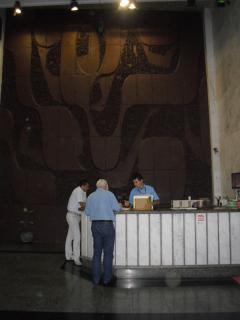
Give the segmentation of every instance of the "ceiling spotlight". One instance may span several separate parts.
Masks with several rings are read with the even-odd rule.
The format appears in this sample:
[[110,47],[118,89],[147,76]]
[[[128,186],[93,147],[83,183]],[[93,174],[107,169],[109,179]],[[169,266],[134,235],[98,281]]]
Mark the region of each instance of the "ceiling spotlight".
[[132,10],[136,9],[136,1],[132,0],[130,0],[128,7],[128,8]]
[[77,1],[73,0],[72,0],[70,6],[70,10],[73,12],[75,12],[79,10],[79,7]]
[[130,1],[128,0],[121,0],[119,4],[119,7],[122,8],[127,8],[129,5]]
[[225,7],[226,4],[230,5],[228,4],[230,4],[230,0],[216,0],[216,5],[219,7]]
[[217,3],[216,2],[217,6],[221,7],[225,6],[226,2],[225,4],[225,0],[218,0],[216,1]]
[[22,11],[20,1],[15,1],[14,7],[13,10],[13,15],[15,16],[23,14],[22,13]]

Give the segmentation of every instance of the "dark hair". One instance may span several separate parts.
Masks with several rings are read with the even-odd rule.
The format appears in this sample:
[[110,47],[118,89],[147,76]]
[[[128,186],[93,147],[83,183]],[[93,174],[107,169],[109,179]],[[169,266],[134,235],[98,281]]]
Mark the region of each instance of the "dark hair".
[[135,179],[139,180],[143,180],[143,176],[139,173],[135,173],[133,174],[132,175],[132,180],[136,180]]
[[83,186],[88,184],[90,183],[86,180],[88,179],[83,179],[79,181],[79,186]]

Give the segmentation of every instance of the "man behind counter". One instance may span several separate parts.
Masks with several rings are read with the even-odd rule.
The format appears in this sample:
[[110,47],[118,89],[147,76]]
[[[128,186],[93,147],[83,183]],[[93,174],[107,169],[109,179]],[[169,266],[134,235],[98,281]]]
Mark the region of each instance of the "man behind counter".
[[134,196],[141,195],[151,195],[153,198],[153,204],[156,205],[160,204],[160,200],[155,190],[152,186],[144,184],[144,181],[142,175],[138,173],[136,173],[132,175],[132,179],[134,186],[135,187],[131,190],[129,198],[129,201],[125,201],[124,204],[125,207],[133,206],[133,200]]

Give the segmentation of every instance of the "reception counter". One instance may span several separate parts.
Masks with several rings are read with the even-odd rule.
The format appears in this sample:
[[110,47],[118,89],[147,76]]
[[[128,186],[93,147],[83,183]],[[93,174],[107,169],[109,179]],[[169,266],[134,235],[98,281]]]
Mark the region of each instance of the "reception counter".
[[[190,269],[198,268],[199,277],[203,276],[206,270],[214,269],[216,274],[217,267],[224,267],[227,272],[234,270],[233,274],[240,271],[240,211],[231,210],[214,210],[210,211],[190,210],[163,210],[146,212],[126,211],[116,214],[116,235],[114,257],[114,262],[115,274],[129,277],[132,275],[137,276],[137,271],[145,271],[145,275],[159,275],[167,270],[181,270],[182,277],[189,274]],[[84,215],[81,222],[82,238],[81,246],[83,259],[87,260],[91,259],[93,251],[93,244],[91,230],[91,223],[88,218]],[[232,267],[235,269],[228,269]]]

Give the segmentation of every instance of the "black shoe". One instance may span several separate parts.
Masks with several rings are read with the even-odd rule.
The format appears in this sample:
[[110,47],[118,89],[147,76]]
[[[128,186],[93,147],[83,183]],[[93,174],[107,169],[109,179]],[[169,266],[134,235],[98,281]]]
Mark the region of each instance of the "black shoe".
[[106,287],[116,287],[116,281],[117,283],[116,278],[112,278],[109,282],[105,283],[103,283],[103,286]]
[[74,266],[78,267],[82,267],[82,263],[79,261],[75,261],[73,262]]
[[95,282],[91,283],[93,284],[93,288],[99,287],[101,285],[101,281],[99,282]]

